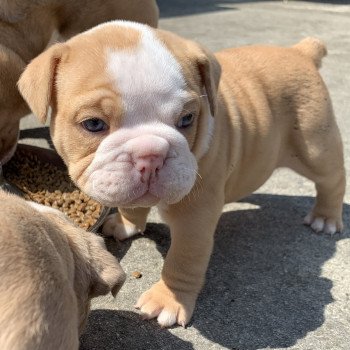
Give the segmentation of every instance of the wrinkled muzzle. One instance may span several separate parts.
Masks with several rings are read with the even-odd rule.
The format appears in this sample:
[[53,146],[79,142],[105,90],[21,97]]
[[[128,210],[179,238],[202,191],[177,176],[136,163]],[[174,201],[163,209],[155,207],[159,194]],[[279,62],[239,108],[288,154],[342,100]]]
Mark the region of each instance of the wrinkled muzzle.
[[166,125],[150,125],[129,129],[120,129],[107,137],[99,146],[91,163],[85,173],[85,184],[78,184],[89,195],[107,206],[131,207],[136,206],[151,206],[161,202],[172,204],[179,201],[190,192],[196,180],[197,168],[197,162],[188,145],[186,138],[176,130]]

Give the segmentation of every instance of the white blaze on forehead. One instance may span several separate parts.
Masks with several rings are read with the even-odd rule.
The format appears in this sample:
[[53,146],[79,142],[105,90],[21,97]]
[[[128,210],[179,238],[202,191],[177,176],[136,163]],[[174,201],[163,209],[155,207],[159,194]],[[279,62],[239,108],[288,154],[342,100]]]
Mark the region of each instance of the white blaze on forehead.
[[184,102],[189,96],[186,90],[186,82],[182,74],[180,65],[171,53],[160,41],[154,34],[151,28],[141,24],[117,21],[110,24],[131,28],[140,32],[140,42],[134,47],[121,50],[116,50],[110,49],[107,53],[107,71],[116,89],[121,95],[124,111],[124,126],[132,126],[142,122],[153,121],[158,120],[165,123],[174,124],[174,116],[180,113]]

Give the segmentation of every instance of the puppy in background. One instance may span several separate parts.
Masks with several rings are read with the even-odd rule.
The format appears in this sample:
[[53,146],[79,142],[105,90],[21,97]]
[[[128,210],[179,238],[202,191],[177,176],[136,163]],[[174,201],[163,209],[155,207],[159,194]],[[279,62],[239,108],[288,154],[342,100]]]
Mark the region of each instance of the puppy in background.
[[159,11],[155,0],[64,0],[1,0],[0,5],[0,162],[5,164],[12,156],[16,147],[18,136],[20,119],[30,112],[25,102],[19,94],[16,85],[20,75],[29,61],[42,52],[47,46],[55,30],[64,40],[95,25],[114,19],[125,19],[145,23],[157,27]]
[[0,349],[5,350],[64,350],[79,349],[79,336],[85,325],[89,311],[91,298],[111,292],[115,296],[125,280],[125,275],[115,257],[106,250],[103,239],[73,225],[57,210],[33,203],[0,191],[1,208],[0,218]]

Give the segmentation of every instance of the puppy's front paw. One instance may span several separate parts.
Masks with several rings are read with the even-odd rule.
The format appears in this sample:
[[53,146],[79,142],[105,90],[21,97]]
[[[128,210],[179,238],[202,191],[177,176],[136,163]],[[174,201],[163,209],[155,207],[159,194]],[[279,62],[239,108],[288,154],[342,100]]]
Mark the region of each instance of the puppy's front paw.
[[132,223],[123,218],[119,213],[115,213],[117,214],[112,214],[107,217],[103,225],[102,232],[104,236],[109,237],[113,237],[117,240],[124,240],[134,235],[142,232],[142,230]]
[[322,232],[328,234],[332,235],[336,233],[337,232],[342,232],[343,228],[343,223],[341,219],[330,218],[314,215],[311,211],[304,219],[304,224],[310,226],[315,232],[320,233]]
[[194,308],[196,299],[196,295],[176,292],[167,287],[161,279],[147,291],[142,294],[135,307],[139,309],[144,317],[147,319],[157,318],[158,323],[163,327],[169,327],[177,323],[178,324],[184,327],[190,321]]

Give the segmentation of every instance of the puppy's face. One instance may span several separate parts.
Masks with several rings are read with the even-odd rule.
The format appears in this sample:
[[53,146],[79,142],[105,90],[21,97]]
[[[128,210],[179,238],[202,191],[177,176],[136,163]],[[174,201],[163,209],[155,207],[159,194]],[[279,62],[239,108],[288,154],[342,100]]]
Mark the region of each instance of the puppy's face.
[[193,43],[166,32],[158,31],[136,23],[116,21],[99,26],[72,39],[65,44],[56,45],[31,63],[22,76],[19,83],[20,90],[35,114],[44,120],[50,103],[53,111],[51,126],[53,142],[68,166],[71,177],[82,190],[105,205],[126,207],[139,206],[151,206],[161,202],[168,204],[177,202],[190,192],[196,180],[198,161],[207,151],[213,129],[217,87],[220,73],[220,69],[215,58]]

